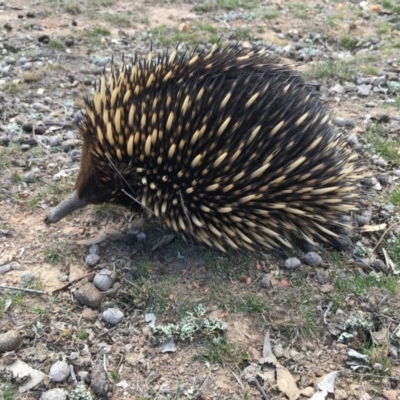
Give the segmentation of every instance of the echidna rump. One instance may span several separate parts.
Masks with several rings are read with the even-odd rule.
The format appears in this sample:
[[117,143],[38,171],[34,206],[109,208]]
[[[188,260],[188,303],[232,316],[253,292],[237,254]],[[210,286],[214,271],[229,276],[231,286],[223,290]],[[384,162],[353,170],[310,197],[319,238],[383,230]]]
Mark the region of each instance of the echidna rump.
[[331,228],[340,225],[340,215],[354,209],[356,171],[355,156],[332,126],[328,111],[300,76],[287,67],[280,64],[265,49],[242,50],[238,47],[223,49],[216,45],[207,53],[193,53],[190,57],[178,56],[176,51],[163,57],[152,57],[123,64],[120,70],[113,67],[108,80],[103,76],[93,98],[86,101],[86,108],[79,126],[83,140],[81,164],[74,192],[48,214],[47,223],[55,222],[84,205],[106,202],[141,208],[160,218],[163,223],[177,233],[218,249],[264,246],[269,248],[291,245],[293,237],[310,241],[335,236]]

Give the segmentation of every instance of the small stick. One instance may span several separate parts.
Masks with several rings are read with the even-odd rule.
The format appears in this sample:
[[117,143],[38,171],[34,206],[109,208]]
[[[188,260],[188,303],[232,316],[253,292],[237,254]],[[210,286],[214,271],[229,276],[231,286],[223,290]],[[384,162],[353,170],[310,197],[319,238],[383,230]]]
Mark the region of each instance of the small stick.
[[256,385],[262,396],[263,400],[270,400],[269,396],[267,395],[262,386],[258,380],[259,379],[255,378],[254,379],[252,382]]
[[375,252],[375,251],[380,244],[387,233],[396,226],[400,224],[400,222],[396,222],[388,227],[384,232],[377,243],[373,249],[373,252]]
[[47,294],[47,292],[38,290],[31,289],[25,288],[16,287],[12,287],[4,285],[0,285],[0,288],[12,290],[24,291],[25,292],[38,294],[42,295],[43,294]]
[[325,312],[324,313],[323,320],[325,325],[327,325],[327,322],[326,317],[331,308],[333,304],[333,302],[329,302],[328,306]]
[[73,280],[54,290],[53,290],[51,294],[54,295],[54,294],[67,288],[74,283],[83,279],[91,275],[94,271],[104,267],[97,266],[88,271],[87,273]]

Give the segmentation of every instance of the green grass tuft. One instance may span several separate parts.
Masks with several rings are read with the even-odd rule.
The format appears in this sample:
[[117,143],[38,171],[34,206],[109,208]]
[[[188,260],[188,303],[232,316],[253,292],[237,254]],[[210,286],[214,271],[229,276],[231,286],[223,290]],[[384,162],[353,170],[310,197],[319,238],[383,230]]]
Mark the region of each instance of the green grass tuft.
[[195,357],[196,359],[212,363],[228,364],[237,368],[242,364],[248,360],[248,356],[245,350],[240,346],[236,344],[228,342],[225,337],[221,337],[212,340],[205,344],[206,349]]

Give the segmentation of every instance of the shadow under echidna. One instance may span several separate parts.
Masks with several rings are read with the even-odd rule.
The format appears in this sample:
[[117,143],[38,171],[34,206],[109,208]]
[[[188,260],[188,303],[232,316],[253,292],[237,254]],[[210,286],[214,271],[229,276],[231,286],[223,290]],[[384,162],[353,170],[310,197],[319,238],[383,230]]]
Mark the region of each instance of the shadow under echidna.
[[86,101],[86,109],[79,126],[83,141],[81,164],[74,192],[48,214],[46,222],[51,223],[88,204],[115,203],[143,210],[160,218],[163,224],[184,237],[192,237],[198,242],[223,251],[229,247],[253,249],[259,245],[269,248],[292,247],[293,239],[324,240],[336,235],[332,230],[341,223],[341,215],[355,209],[355,188],[357,179],[356,155],[351,152],[343,138],[332,126],[329,113],[301,76],[279,62],[264,49],[242,50],[237,47],[225,49],[216,45],[207,53],[194,53],[189,57],[179,56],[175,50],[171,55],[153,58],[151,52],[147,58],[123,64],[120,70],[113,67],[108,80],[103,76],[93,98]]

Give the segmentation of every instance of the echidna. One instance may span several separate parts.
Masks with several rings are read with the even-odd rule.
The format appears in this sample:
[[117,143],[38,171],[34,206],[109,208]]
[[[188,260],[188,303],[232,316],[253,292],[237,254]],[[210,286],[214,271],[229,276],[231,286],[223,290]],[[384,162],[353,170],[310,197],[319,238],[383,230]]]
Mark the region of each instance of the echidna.
[[292,245],[294,237],[312,242],[316,238],[323,240],[334,235],[332,228],[340,224],[340,215],[354,209],[356,172],[355,156],[332,126],[329,113],[301,76],[279,62],[265,49],[241,50],[238,46],[224,49],[215,44],[209,52],[178,56],[176,49],[171,55],[152,57],[123,64],[120,69],[113,67],[108,80],[103,76],[93,98],[86,101],[86,110],[79,126],[83,141],[81,166],[73,193],[48,214],[47,223],[56,222],[73,211],[88,204],[113,203],[144,209],[160,218],[163,223],[177,233],[223,251],[228,247],[253,249],[258,245],[270,248]]

